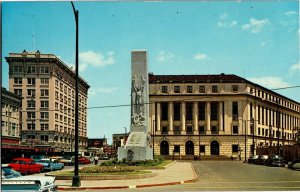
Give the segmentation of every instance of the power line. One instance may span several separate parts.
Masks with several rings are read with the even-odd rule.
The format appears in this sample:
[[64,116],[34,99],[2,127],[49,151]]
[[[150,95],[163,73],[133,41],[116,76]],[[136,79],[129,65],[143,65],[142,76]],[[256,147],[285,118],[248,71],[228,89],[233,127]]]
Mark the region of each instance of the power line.
[[[122,107],[125,107],[134,106],[138,104],[121,104],[119,105],[114,105],[100,106],[96,106],[84,108],[79,108],[79,111],[83,110],[94,109],[114,108]],[[176,99],[172,100],[173,102],[182,101],[198,101],[202,99],[212,98],[213,97],[218,96],[217,93],[216,95],[206,96],[201,96],[201,98],[183,99],[185,100],[180,99]],[[71,110],[75,110],[70,108],[68,109],[55,109],[49,110],[51,109],[45,110],[40,110],[32,111],[34,110],[24,111],[20,111],[21,112],[47,112],[54,111],[61,112]],[[300,88],[300,85],[295,85],[297,86],[292,86],[279,88],[269,89],[272,90],[279,90],[295,88]],[[251,92],[239,92],[241,93],[232,94],[231,96],[241,94],[253,93]],[[149,103],[144,103],[138,105],[144,105],[155,103],[153,102],[147,102]],[[200,95],[189,95],[195,97]],[[2,114],[5,113],[7,112],[2,112]],[[15,112],[19,112],[19,111],[15,111]],[[9,112],[12,113],[14,113],[13,112]],[[179,94],[178,96],[180,96]]]

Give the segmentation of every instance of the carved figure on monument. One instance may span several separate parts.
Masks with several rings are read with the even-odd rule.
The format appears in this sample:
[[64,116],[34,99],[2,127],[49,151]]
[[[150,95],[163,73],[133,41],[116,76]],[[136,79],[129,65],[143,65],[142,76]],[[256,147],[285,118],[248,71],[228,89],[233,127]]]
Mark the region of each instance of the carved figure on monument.
[[145,125],[145,117],[144,96],[144,85],[146,81],[146,80],[142,74],[140,79],[139,81],[136,75],[134,75],[132,79],[132,104],[133,102],[132,111],[132,122],[134,126],[138,126]]

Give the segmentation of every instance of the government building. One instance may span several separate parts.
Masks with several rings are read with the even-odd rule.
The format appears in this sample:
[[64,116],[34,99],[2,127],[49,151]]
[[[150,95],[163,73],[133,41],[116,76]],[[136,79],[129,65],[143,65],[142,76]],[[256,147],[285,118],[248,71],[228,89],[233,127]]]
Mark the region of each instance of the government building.
[[[75,119],[75,72],[58,58],[53,54],[43,54],[39,52],[28,52],[24,50],[22,53],[11,53],[5,58],[9,66],[9,90],[17,95],[23,97],[22,104],[20,122],[20,141],[22,146],[33,148],[36,152],[40,151],[59,152],[70,152],[74,151]],[[84,79],[79,78],[79,151],[83,151],[87,145],[87,101],[89,85]]]
[[150,121],[149,124],[154,147],[155,155],[172,156],[176,158],[184,158],[196,156],[204,157],[209,156],[239,157],[243,159],[249,158],[250,154],[256,154],[257,148],[261,147],[291,145],[296,143],[297,130],[300,126],[300,103],[286,97],[266,88],[235,75],[224,74],[214,75],[159,75],[149,74]]

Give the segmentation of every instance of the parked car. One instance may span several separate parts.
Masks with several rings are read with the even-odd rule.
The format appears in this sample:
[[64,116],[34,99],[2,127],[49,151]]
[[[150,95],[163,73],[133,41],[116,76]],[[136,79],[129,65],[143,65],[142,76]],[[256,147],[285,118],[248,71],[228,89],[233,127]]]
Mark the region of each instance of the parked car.
[[55,180],[55,177],[49,176],[23,176],[14,170],[7,164],[2,164],[2,167],[1,165],[2,170],[1,191],[6,192],[24,191],[29,192],[34,192],[49,191],[56,192],[57,190],[57,185],[54,184]]
[[269,155],[268,158],[267,165],[272,166],[280,167],[284,167],[286,163],[280,155]]
[[291,161],[288,165],[289,168],[293,170],[300,169],[300,159],[299,159],[297,160],[296,160],[292,162]]
[[79,156],[81,157],[78,157],[79,164],[90,164],[91,163],[90,159],[87,158],[83,156]]
[[268,161],[268,155],[259,155],[258,158],[258,164],[261,165],[267,165]]
[[63,163],[65,166],[69,166],[74,165],[75,161],[75,157],[73,156],[74,157],[68,156],[66,157],[65,157],[59,161],[61,162],[59,163]]
[[37,163],[42,159],[47,157],[44,156],[46,155],[31,155],[31,157],[29,158],[31,158]]
[[41,159],[39,163],[37,164],[40,164],[44,166],[44,170],[46,171],[50,171],[61,170],[64,168],[64,164],[63,163],[59,163],[57,159],[45,158],[46,159]]
[[2,180],[5,179],[9,179],[18,177],[22,176],[21,174],[10,167],[9,168],[8,164],[2,164],[1,169],[2,167],[1,171],[2,169],[2,175],[1,173]]
[[258,155],[253,155],[249,157],[248,162],[250,164],[258,164]]
[[40,164],[36,164],[33,159],[29,158],[14,158],[12,162],[8,164],[8,166],[19,172],[24,175],[27,174],[35,173],[39,173],[43,172],[44,166]]

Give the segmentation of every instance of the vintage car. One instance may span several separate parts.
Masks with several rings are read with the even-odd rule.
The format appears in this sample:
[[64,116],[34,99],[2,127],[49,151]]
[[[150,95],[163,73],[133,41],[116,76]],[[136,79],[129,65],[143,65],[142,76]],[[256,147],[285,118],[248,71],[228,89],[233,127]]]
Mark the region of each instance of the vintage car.
[[14,158],[12,162],[8,164],[8,166],[19,172],[23,175],[25,175],[35,173],[39,173],[43,172],[44,168],[44,166],[40,164],[36,164],[33,159],[29,158]]
[[269,166],[280,167],[284,167],[286,163],[280,155],[269,155],[268,158],[267,165]]
[[296,169],[300,170],[300,159],[296,160],[292,161],[294,162],[289,162],[288,165],[289,168],[293,170],[297,170]]
[[258,155],[253,155],[249,157],[248,162],[250,164],[258,164]]
[[40,162],[37,163],[40,164],[44,166],[44,171],[49,171],[62,170],[64,168],[64,164],[63,163],[59,163],[57,159],[48,158],[42,159],[41,158]]
[[55,180],[55,177],[49,176],[23,176],[21,175],[10,167],[9,166],[8,164],[4,164],[0,167],[2,168],[2,172],[1,177],[2,177],[1,182],[1,191],[6,192],[24,191],[29,192],[34,192],[49,191],[56,192],[57,190],[57,185],[54,184]]
[[83,156],[79,156],[81,157],[78,157],[78,160],[79,164],[90,164],[91,163],[90,159],[87,158]]
[[67,156],[60,160],[60,163],[62,163],[66,166],[70,166],[74,165],[75,161],[75,158],[70,156]]

